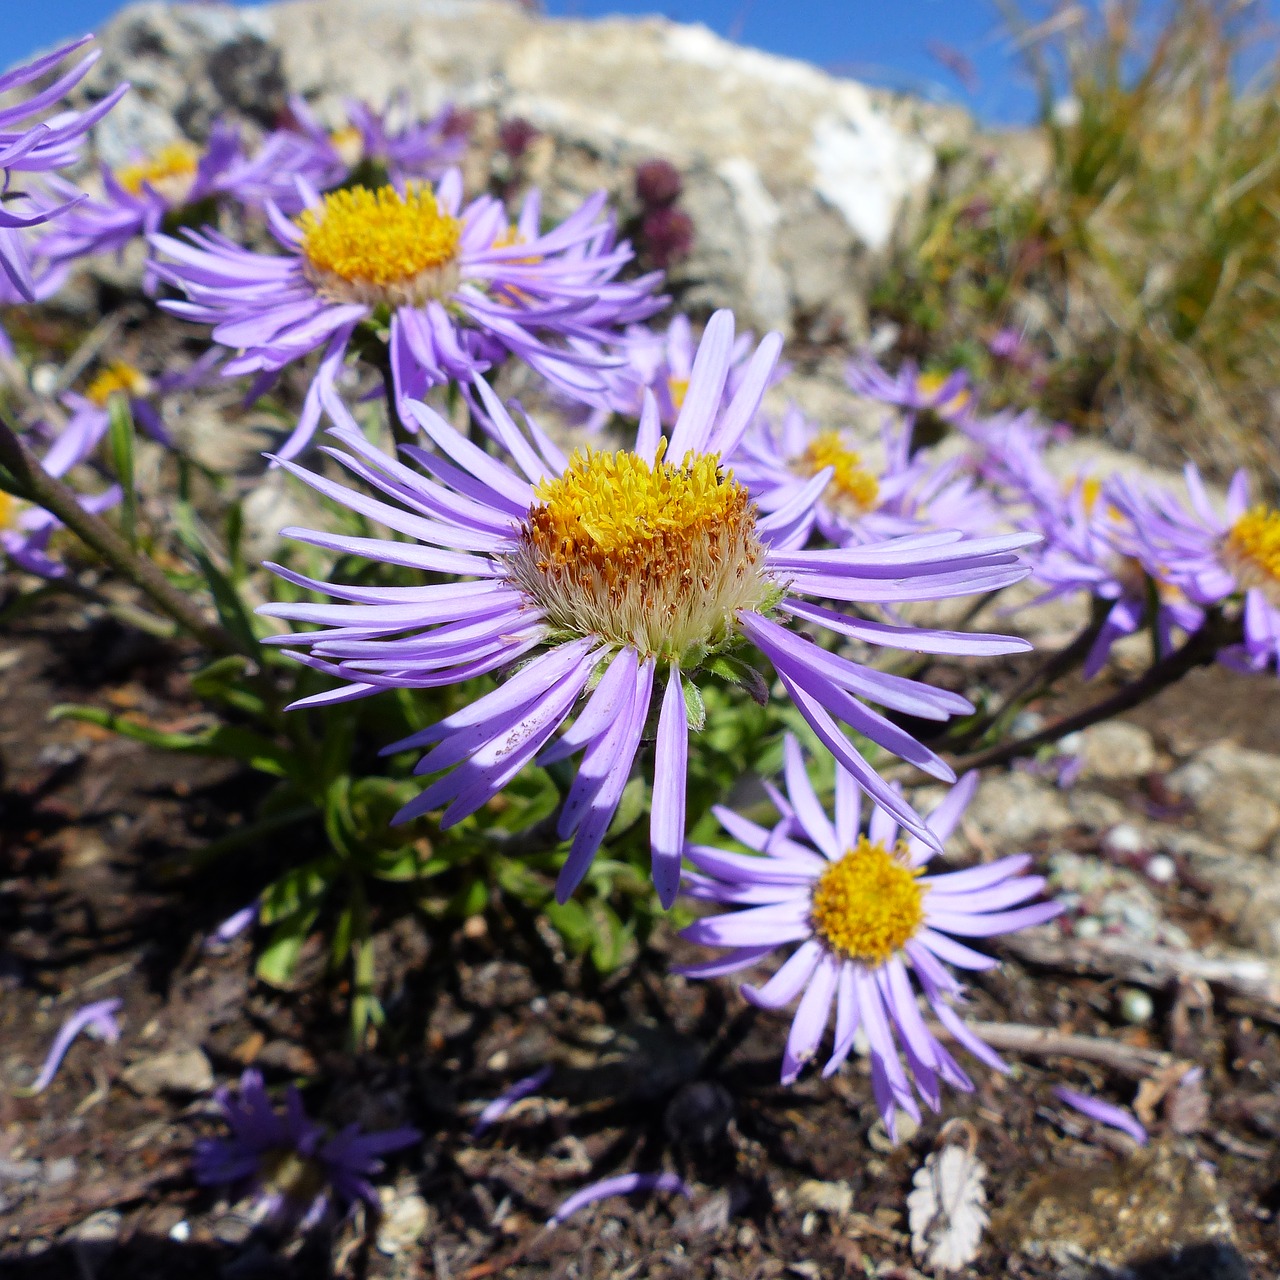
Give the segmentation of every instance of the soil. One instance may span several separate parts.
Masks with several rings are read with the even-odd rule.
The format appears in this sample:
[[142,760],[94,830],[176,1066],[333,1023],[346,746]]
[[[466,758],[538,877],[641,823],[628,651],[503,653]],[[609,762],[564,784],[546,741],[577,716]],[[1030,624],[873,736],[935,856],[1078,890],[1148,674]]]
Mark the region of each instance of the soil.
[[[243,822],[255,800],[254,784],[227,767],[162,753],[47,715],[66,700],[140,710],[153,722],[178,727],[197,710],[186,692],[187,657],[107,623],[48,609],[29,614],[0,643],[0,984],[0,1265],[13,1280],[349,1277],[734,1277],[918,1276],[904,1217],[912,1176],[955,1118],[989,1169],[986,1191],[994,1221],[968,1277],[1059,1277],[1061,1264],[1017,1251],[1024,1224],[1007,1213],[1039,1175],[1072,1178],[1124,1169],[1129,1144],[1065,1109],[1050,1092],[1061,1081],[1128,1106],[1134,1082],[1068,1059],[1020,1060],[1009,1077],[978,1068],[974,1094],[948,1094],[941,1114],[896,1148],[884,1139],[861,1062],[827,1082],[812,1072],[786,1090],[777,1081],[786,1018],[749,1009],[730,983],[687,982],[667,972],[683,945],[664,934],[607,981],[562,956],[550,931],[496,900],[486,915],[449,929],[390,914],[376,941],[388,1020],[376,1048],[356,1057],[344,1049],[343,991],[316,980],[324,957],[307,953],[297,991],[284,993],[254,980],[252,939],[209,945],[212,927],[252,898],[291,849],[255,850],[206,872],[174,875],[174,857]],[[1186,1005],[1165,993],[1145,1026],[1125,1025],[1109,981],[1028,969],[1009,959],[998,973],[976,975],[972,1017],[1039,1025],[1174,1052],[1203,1066],[1210,1114],[1181,1137],[1157,1120],[1157,1147],[1186,1152],[1214,1175],[1236,1232],[1225,1275],[1278,1275],[1275,1081],[1280,1077],[1280,1032],[1261,1012],[1217,993],[1188,1036]],[[425,1141],[387,1160],[382,1221],[362,1209],[301,1236],[280,1236],[190,1177],[193,1141],[225,1131],[200,1068],[205,1060],[224,1084],[252,1062],[272,1085],[301,1078],[312,1115],[374,1129],[413,1123]],[[1146,710],[1148,724],[1177,725],[1182,748],[1258,722],[1258,683],[1205,671]],[[120,1042],[76,1041],[52,1086],[35,1099],[16,1095],[70,1009],[109,996],[122,999]],[[694,1194],[614,1197],[549,1230],[543,1224],[566,1196],[599,1177],[661,1169],[681,1173]],[[478,1139],[471,1132],[479,1108],[521,1077],[551,1062],[552,1079]],[[812,1208],[809,1181],[848,1184],[849,1212]],[[1175,882],[1162,890],[1170,918],[1190,920],[1201,907],[1192,890]],[[1175,1275],[1172,1262],[1152,1259],[1149,1277]],[[145,1087],[146,1064],[165,1087]]]

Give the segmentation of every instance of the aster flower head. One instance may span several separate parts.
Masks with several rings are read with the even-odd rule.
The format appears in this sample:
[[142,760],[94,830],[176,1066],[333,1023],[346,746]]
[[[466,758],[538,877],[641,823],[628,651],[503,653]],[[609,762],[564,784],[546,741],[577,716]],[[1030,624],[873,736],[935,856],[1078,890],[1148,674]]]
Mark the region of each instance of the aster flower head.
[[[43,578],[53,579],[66,577],[67,567],[50,554],[50,541],[62,523],[53,513],[0,489],[0,563],[5,557],[20,569]],[[57,432],[42,422],[32,429],[32,443],[46,448],[40,464],[52,476],[63,478],[86,459],[96,445],[98,439],[90,439],[75,422],[70,422]],[[113,485],[104,491],[82,496],[79,503],[87,511],[98,514],[119,502],[123,494],[119,486]]]
[[882,430],[877,457],[873,457],[844,430],[819,428],[794,405],[776,422],[760,416],[731,461],[763,511],[772,511],[788,504],[819,473],[829,474],[826,486],[812,508],[812,521],[796,528],[796,545],[804,545],[814,529],[828,541],[838,545],[864,544],[929,529],[955,529],[971,535],[988,532],[997,524],[998,512],[989,497],[976,486],[961,457],[935,463],[924,451],[912,452],[912,424],[888,422]]
[[1235,474],[1226,494],[1225,511],[1220,513],[1209,495],[1197,468],[1189,462],[1184,470],[1188,504],[1165,487],[1126,476],[1112,481],[1113,502],[1127,517],[1133,554],[1153,578],[1200,609],[1217,608],[1239,613],[1243,629],[1242,643],[1226,647],[1218,656],[1222,662],[1242,670],[1256,672],[1280,668],[1280,508],[1250,501],[1248,479],[1243,469]]
[[540,196],[531,192],[512,226],[500,201],[485,195],[463,206],[461,175],[452,169],[434,190],[426,185],[345,188],[322,197],[311,191],[301,217],[291,221],[269,205],[269,226],[284,252],[273,256],[244,249],[214,231],[188,232],[189,243],[158,234],[152,242],[171,261],[157,269],[163,278],[186,291],[189,300],[161,304],[186,319],[214,325],[213,340],[239,351],[223,368],[228,376],[273,372],[321,347],[325,351],[298,424],[281,455],[290,458],[308,443],[323,407],[342,413],[334,385],[349,345],[361,325],[385,342],[399,400],[420,396],[429,386],[470,379],[510,353],[531,365],[562,391],[581,399],[602,398],[606,390],[598,369],[610,363],[600,349],[622,325],[650,316],[665,300],[653,296],[656,274],[620,283],[615,277],[632,255],[628,245],[615,243],[603,191],[588,199],[572,216],[545,234],[540,229]]
[[999,490],[1017,526],[1040,533],[1042,540],[1030,556],[1034,580],[1045,588],[1034,604],[1084,592],[1094,600],[1098,630],[1084,663],[1083,674],[1090,679],[1103,668],[1115,643],[1146,626],[1154,600],[1154,622],[1162,652],[1172,650],[1175,632],[1196,630],[1204,614],[1162,571],[1155,556],[1145,554],[1127,504],[1116,497],[1126,491],[1114,477],[1104,481],[1085,469],[1062,479],[1045,462],[1051,434],[1029,414],[989,420],[974,436],[980,445],[979,471]]
[[[120,251],[135,238],[158,232],[200,212],[202,222],[210,220],[214,204],[228,200],[259,207],[272,199],[286,199],[295,189],[295,177],[305,172],[307,156],[300,152],[287,156],[272,148],[250,159],[244,151],[239,130],[229,123],[217,122],[204,146],[179,137],[148,153],[136,152],[126,163],[101,169],[102,196],[81,199],[40,243],[41,251],[52,261],[71,261],[97,254]],[[68,183],[54,180],[55,189],[68,198],[80,194]],[[154,277],[148,269],[146,288],[154,289]]]
[[313,1222],[326,1210],[332,1192],[346,1205],[360,1198],[376,1208],[379,1199],[370,1179],[381,1170],[381,1155],[415,1144],[422,1136],[413,1127],[363,1134],[355,1123],[334,1134],[308,1116],[297,1088],[287,1087],[283,1112],[274,1107],[259,1071],[249,1068],[243,1073],[237,1094],[223,1086],[215,1096],[231,1131],[231,1137],[198,1141],[193,1158],[194,1178],[202,1185],[252,1184],[260,1188],[268,1215],[291,1221]]
[[[654,394],[663,428],[672,427],[680,413],[688,389],[697,345],[689,318],[681,314],[674,316],[664,332],[638,325],[628,327],[617,349],[624,363],[616,368],[606,370],[604,375],[609,385],[608,407],[597,410],[585,425],[588,430],[595,430],[604,424],[611,412],[635,421],[641,413],[646,390]],[[749,330],[737,335],[731,352],[723,396],[726,405],[739,388],[755,345],[754,336]],[[780,360],[770,374],[769,385],[773,386],[785,377],[791,366]]]
[[360,100],[346,101],[347,124],[335,130],[328,130],[304,99],[295,95],[288,101],[294,127],[287,132],[310,148],[311,158],[306,167],[313,183],[320,190],[336,186],[355,176],[367,176],[379,182],[391,182],[398,187],[417,179],[437,180],[464,159],[467,143],[466,128],[458,128],[460,116],[448,106],[427,120],[412,119],[406,94],[399,94],[382,113]]
[[754,415],[781,345],[777,334],[764,338],[727,409],[720,406],[733,346],[733,316],[721,311],[708,325],[692,369],[689,391],[670,436],[662,435],[656,401],[647,396],[633,449],[561,453],[532,422],[526,438],[482,379],[474,387],[510,463],[483,452],[425,405],[406,405],[437,450],[405,449],[420,471],[384,455],[365,440],[347,415],[339,416],[332,456],[391,501],[371,498],[289,464],[290,470],[327,497],[413,539],[410,543],[293,529],[284,534],[339,552],[466,578],[418,587],[373,588],[320,582],[277,568],[284,578],[348,603],[268,605],[261,611],[324,629],[281,639],[308,647],[302,659],[348,683],[305,704],[365,696],[383,689],[442,686],[525,663],[490,694],[387,750],[430,747],[416,771],[441,775],[400,812],[404,821],[442,808],[446,828],[473,813],[528,764],[584,755],[559,817],[559,835],[573,842],[557,888],[562,901],[581,879],[613,816],[656,707],[651,838],[655,884],[665,906],[675,897],[684,832],[689,726],[701,727],[697,680],[757,649],[823,742],[911,830],[924,833],[922,821],[855,751],[836,720],[938,777],[953,777],[945,763],[861,699],[935,720],[970,708],[959,696],[874,670],[811,643],[796,627],[809,624],[876,645],[970,654],[1025,649],[1023,641],[906,628],[854,619],[807,601],[806,596],[873,604],[961,595],[1009,584],[1026,573],[1017,554],[1025,536],[966,541],[959,534],[931,533],[864,548],[817,552],[781,550],[793,525],[804,520],[819,485],[765,517],[722,460],[733,451]]
[[950,373],[922,372],[913,360],[904,360],[897,374],[892,376],[873,358],[868,355],[852,359],[846,369],[846,383],[856,394],[898,409],[912,418],[926,412],[951,425],[960,425],[971,415],[974,405],[974,397],[968,374],[962,369]]
[[[90,128],[110,110],[129,87],[123,83],[86,111],[51,111],[85,76],[101,54],[95,51],[43,89],[25,96],[20,92],[49,73],[92,38],[86,36],[0,76],[0,187],[5,199],[0,205],[0,268],[26,300],[36,299],[27,247],[20,232],[65,214],[80,196],[55,205],[42,194],[21,188],[17,174],[45,174],[77,162],[81,143]],[[15,92],[20,96],[6,104],[2,100]]]
[[837,766],[834,819],[823,809],[806,772],[800,744],[789,734],[785,744],[785,795],[772,791],[782,819],[770,831],[721,806],[714,810],[726,832],[754,853],[734,853],[712,846],[689,846],[685,891],[696,898],[742,908],[698,920],[681,935],[698,944],[728,948],[728,956],[678,970],[690,977],[712,977],[740,971],[787,944],[800,943],[763,987],[742,986],[743,997],[762,1008],[779,1009],[801,996],[783,1057],[782,1081],[789,1084],[817,1053],[834,1004],[836,1035],[823,1075],[833,1074],[850,1054],[859,1030],[867,1040],[875,1100],[892,1137],[898,1109],[919,1120],[916,1092],[934,1111],[939,1107],[941,1081],[968,1092],[973,1084],[925,1023],[918,1006],[917,988],[948,1035],[982,1062],[1002,1072],[1007,1068],[956,1012],[965,991],[949,967],[981,972],[999,963],[957,939],[989,937],[1046,922],[1061,912],[1056,902],[1031,903],[1044,886],[1043,878],[1024,874],[1031,861],[1024,853],[957,872],[925,875],[928,860],[955,828],[976,788],[977,774],[963,778],[925,822],[928,839],[901,830],[894,814],[874,801],[863,824],[862,789],[852,775]]

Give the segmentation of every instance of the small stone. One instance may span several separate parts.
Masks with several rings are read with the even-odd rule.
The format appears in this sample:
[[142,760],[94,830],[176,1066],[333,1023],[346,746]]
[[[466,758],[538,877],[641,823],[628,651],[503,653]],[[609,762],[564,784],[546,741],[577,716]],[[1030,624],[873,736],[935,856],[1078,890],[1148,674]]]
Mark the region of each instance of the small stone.
[[168,1238],[177,1243],[186,1243],[190,1240],[191,1234],[191,1225],[187,1220],[183,1219],[173,1225],[168,1232]]
[[1107,832],[1103,838],[1102,844],[1105,851],[1113,857],[1126,858],[1141,853],[1149,847],[1149,841],[1138,828],[1129,823],[1122,823]]
[[1151,857],[1145,865],[1144,870],[1149,879],[1158,884],[1169,884],[1177,877],[1177,865],[1173,859],[1163,854],[1158,854]]
[[1128,988],[1121,994],[1119,1005],[1121,1016],[1132,1025],[1142,1025],[1150,1021],[1154,1014],[1154,1004],[1148,993],[1138,988]]
[[1076,921],[1074,932],[1078,938],[1089,939],[1099,937],[1102,931],[1102,922],[1095,917],[1088,916]]
[[215,1081],[209,1060],[201,1050],[193,1045],[167,1050],[131,1063],[122,1073],[122,1078],[128,1087],[141,1096],[149,1097],[167,1093],[193,1095],[207,1093],[213,1089]]
[[77,1162],[73,1157],[67,1156],[49,1161],[44,1168],[44,1180],[47,1186],[57,1186],[72,1180],[75,1176],[77,1171]]
[[1157,758],[1154,740],[1149,732],[1139,726],[1120,721],[1110,721],[1090,727],[1083,735],[1084,776],[1106,780],[1120,780],[1142,777],[1156,769]]
[[1108,795],[1080,788],[1073,788],[1066,797],[1070,813],[1078,825],[1090,831],[1104,831],[1123,823],[1127,811],[1122,803]]
[[1015,772],[983,781],[965,819],[1001,855],[1014,852],[1038,836],[1059,832],[1073,826],[1073,819],[1059,791],[1054,787],[1028,774]]
[[802,1211],[819,1211],[839,1216],[847,1215],[851,1211],[853,1203],[853,1191],[849,1184],[843,1181],[825,1181],[809,1179],[801,1183],[795,1193],[795,1206]]
[[118,1237],[123,1220],[123,1215],[120,1211],[107,1209],[95,1213],[70,1229],[66,1234],[66,1238],[82,1246],[101,1246],[114,1244]]
[[899,1111],[896,1118],[896,1141],[890,1136],[882,1118],[877,1116],[868,1133],[868,1143],[877,1151],[887,1153],[911,1141],[919,1131],[920,1123],[907,1113]]
[[380,1192],[383,1214],[377,1237],[377,1249],[386,1256],[395,1256],[408,1250],[418,1244],[427,1231],[430,1219],[430,1209],[425,1199],[417,1194],[399,1195],[393,1188],[382,1188]]

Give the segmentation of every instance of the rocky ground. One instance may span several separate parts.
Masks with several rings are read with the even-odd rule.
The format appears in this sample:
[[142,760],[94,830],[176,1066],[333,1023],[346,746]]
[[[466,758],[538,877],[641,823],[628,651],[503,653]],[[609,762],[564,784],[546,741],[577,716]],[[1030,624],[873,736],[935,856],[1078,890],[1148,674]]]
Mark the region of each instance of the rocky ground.
[[[93,702],[180,729],[197,710],[187,683],[195,658],[125,630],[94,611],[44,602],[0,633],[0,1260],[6,1277],[91,1280],[562,1277],[919,1277],[904,1209],[914,1173],[943,1142],[970,1143],[985,1167],[990,1226],[969,1277],[1261,1280],[1278,1273],[1280,1053],[1280,683],[1204,669],[1126,718],[1063,745],[1083,762],[1077,783],[1059,789],[1052,768],[991,770],[949,855],[958,865],[1028,848],[1070,907],[1061,923],[1007,943],[1001,972],[978,976],[971,1015],[1013,1063],[893,1147],[876,1118],[865,1061],[785,1090],[776,1081],[786,1020],[749,1009],[730,984],[688,983],[667,973],[681,946],[665,933],[607,981],[565,957],[550,929],[499,899],[462,927],[431,926],[387,897],[374,903],[389,1022],[376,1047],[357,1060],[344,1050],[346,990],[326,987],[320,951],[306,952],[292,993],[255,982],[251,939],[211,944],[211,930],[307,848],[313,833],[203,869],[176,857],[240,826],[259,798],[252,778],[191,757],[168,756],[47,715],[59,702]],[[839,376],[851,343],[865,335],[865,281],[925,198],[939,147],[973,132],[971,123],[668,23],[540,23],[516,5],[302,0],[255,9],[137,5],[106,32],[99,86],[127,73],[137,89],[102,132],[101,149],[201,132],[222,111],[268,126],[290,92],[305,92],[330,114],[347,92],[382,100],[399,83],[427,110],[449,98],[475,114],[478,164],[496,182],[500,122],[525,117],[540,131],[513,184],[548,183],[556,212],[599,184],[612,189],[627,220],[633,165],[659,154],[678,163],[698,238],[672,284],[683,306],[735,305],[745,323],[783,328],[800,376],[785,392],[833,425],[857,413]],[[313,1115],[378,1128],[414,1123],[425,1140],[388,1162],[381,1207],[301,1240],[273,1236],[250,1211],[193,1185],[189,1154],[197,1137],[223,1132],[211,1091],[252,1063],[274,1084],[302,1077]],[[280,474],[261,478],[263,427],[230,388],[190,398],[173,427],[206,466],[241,478],[254,556],[294,517]],[[118,306],[138,279],[129,260],[96,264],[40,323],[70,354],[87,331],[119,354],[190,358],[187,337]],[[68,1011],[108,996],[123,999],[119,1044],[78,1040],[52,1087],[38,1098],[19,1097]],[[694,1195],[609,1200],[550,1230],[545,1221],[565,1196],[598,1177],[635,1171],[679,1171]],[[1050,1091],[1060,1083],[1135,1109],[1153,1134],[1147,1150],[1065,1108]],[[550,1063],[552,1078],[480,1139],[471,1135],[478,1110],[515,1080]],[[1013,620],[1044,651],[1067,642],[1078,619],[1046,609]],[[1085,691],[1070,686],[1022,725],[1076,709]],[[144,446],[138,472],[145,490],[162,462]],[[97,327],[114,298],[120,324]],[[1122,650],[1113,681],[1140,655]],[[655,117],[654,99],[687,107]],[[1101,467],[1119,457],[1089,445]]]
[[[1016,1066],[1008,1079],[983,1072],[975,1095],[948,1097],[943,1113],[894,1148],[876,1120],[864,1064],[784,1091],[775,1078],[785,1022],[747,1008],[729,984],[688,983],[665,972],[682,945],[665,936],[604,983],[563,956],[551,934],[496,899],[486,914],[447,934],[386,910],[378,966],[388,975],[389,1032],[358,1061],[343,1051],[342,993],[318,982],[323,956],[307,955],[293,995],[255,984],[247,938],[222,947],[205,939],[291,852],[281,848],[173,880],[173,853],[235,826],[255,798],[244,777],[64,723],[36,730],[55,701],[79,697],[176,725],[189,715],[184,659],[97,618],[51,612],[24,621],[0,647],[7,693],[0,706],[5,881],[0,886],[4,997],[0,1010],[0,1256],[7,1275],[30,1277],[312,1277],[916,1276],[903,1210],[913,1174],[956,1118],[986,1166],[991,1225],[970,1276],[1128,1275],[1258,1278],[1277,1272],[1275,1139],[1280,1135],[1280,941],[1270,900],[1280,836],[1280,767],[1267,726],[1280,722],[1280,688],[1208,669],[1130,718],[1086,733],[1082,778],[1068,790],[1025,770],[990,774],[951,853],[957,863],[1027,847],[1071,907],[1064,922],[1010,945],[1002,973],[979,977],[971,1013]],[[198,1135],[222,1132],[210,1090],[252,1062],[272,1081],[307,1077],[312,1111],[377,1128],[413,1122],[426,1136],[384,1175],[381,1216],[359,1213],[329,1234],[281,1241],[254,1222],[249,1203],[230,1204],[192,1184],[188,1156]],[[70,1008],[114,995],[124,1000],[120,1043],[80,1039],[51,1089],[35,1100],[17,1097]],[[662,1168],[683,1174],[694,1198],[611,1199],[552,1230],[541,1225],[565,1196],[598,1176]],[[1153,1133],[1148,1150],[1065,1109],[1050,1092],[1060,1082],[1135,1108]],[[479,1140],[469,1134],[479,1108],[514,1080],[550,1062],[552,1079]],[[1189,1063],[1205,1069],[1201,1085],[1177,1087]]]

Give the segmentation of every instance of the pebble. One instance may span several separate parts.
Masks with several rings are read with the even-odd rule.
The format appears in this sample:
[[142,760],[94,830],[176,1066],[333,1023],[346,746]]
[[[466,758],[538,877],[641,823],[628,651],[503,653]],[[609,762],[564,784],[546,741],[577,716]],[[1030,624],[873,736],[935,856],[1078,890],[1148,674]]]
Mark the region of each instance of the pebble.
[[1083,734],[1084,776],[1108,780],[1121,780],[1142,777],[1156,769],[1157,758],[1154,740],[1149,732],[1139,726],[1120,721],[1110,721],[1092,727]]
[[1121,1016],[1132,1025],[1142,1025],[1150,1021],[1154,1014],[1154,1004],[1149,994],[1139,988],[1130,988],[1123,991],[1119,1001]]
[[853,1208],[853,1191],[849,1184],[843,1181],[825,1181],[810,1179],[801,1183],[795,1193],[795,1205],[802,1211],[811,1210],[820,1211],[840,1216],[847,1215]]
[[73,1179],[77,1171],[77,1163],[73,1157],[67,1156],[48,1161],[44,1169],[44,1182],[50,1186],[58,1186]]
[[387,1256],[396,1256],[409,1250],[419,1243],[426,1232],[430,1221],[430,1209],[425,1199],[415,1193],[400,1196],[394,1188],[381,1188],[379,1192],[383,1211],[376,1242],[379,1252]]
[[183,1219],[173,1225],[168,1232],[168,1238],[177,1243],[185,1243],[189,1241],[192,1231],[190,1223],[185,1219]]
[[1177,877],[1177,865],[1174,860],[1167,855],[1157,854],[1149,859],[1144,868],[1146,875],[1154,882],[1160,884],[1169,884]]
[[122,1078],[128,1087],[141,1096],[150,1097],[165,1093],[195,1095],[210,1092],[215,1084],[212,1068],[206,1055],[196,1046],[187,1046],[161,1052],[129,1064],[122,1073]]

